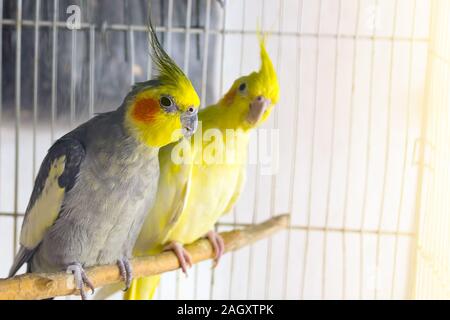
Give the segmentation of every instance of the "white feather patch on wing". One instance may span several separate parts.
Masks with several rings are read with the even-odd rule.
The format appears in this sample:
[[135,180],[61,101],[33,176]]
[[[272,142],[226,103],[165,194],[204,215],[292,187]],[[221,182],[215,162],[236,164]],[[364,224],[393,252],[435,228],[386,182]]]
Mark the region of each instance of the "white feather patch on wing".
[[35,248],[42,240],[46,232],[54,223],[58,216],[64,196],[65,189],[60,187],[58,183],[58,179],[64,171],[65,165],[65,156],[63,156],[53,161],[46,181],[43,190],[36,200],[32,208],[29,209],[22,227],[20,243],[27,248]]

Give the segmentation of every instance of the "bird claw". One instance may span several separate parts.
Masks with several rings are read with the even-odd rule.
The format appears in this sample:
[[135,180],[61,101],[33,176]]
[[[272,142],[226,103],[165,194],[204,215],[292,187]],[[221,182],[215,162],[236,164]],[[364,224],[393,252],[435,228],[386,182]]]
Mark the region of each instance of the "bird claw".
[[68,273],[72,273],[74,276],[75,285],[78,290],[79,290],[82,300],[86,300],[87,298],[84,288],[86,285],[91,291],[91,295],[95,293],[95,288],[93,284],[87,276],[82,265],[79,263],[74,263],[70,265],[67,268],[66,272]]
[[192,260],[191,256],[181,243],[174,241],[173,241],[163,248],[164,251],[168,251],[170,250],[174,252],[178,259],[181,268],[186,277],[189,276],[187,272],[188,268],[192,267]]
[[221,235],[218,233],[214,231],[209,231],[206,236],[211,243],[215,253],[214,263],[213,268],[215,268],[218,264],[221,258],[225,251],[225,246],[224,241]]
[[125,289],[122,291],[126,291],[130,288],[133,277],[133,275],[131,265],[128,259],[128,258],[125,257],[117,261],[117,264],[122,278],[125,283]]

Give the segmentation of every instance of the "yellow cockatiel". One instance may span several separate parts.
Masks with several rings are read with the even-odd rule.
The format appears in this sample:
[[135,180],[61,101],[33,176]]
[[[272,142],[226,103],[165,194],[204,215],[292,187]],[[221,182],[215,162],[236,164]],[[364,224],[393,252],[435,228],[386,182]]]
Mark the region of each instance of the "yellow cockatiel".
[[[168,249],[174,250],[179,259],[184,273],[191,264],[189,255],[182,246],[205,236],[209,238],[216,252],[216,263],[223,252],[223,241],[213,230],[216,222],[224,214],[230,211],[241,193],[246,174],[249,132],[263,123],[268,117],[279,98],[279,86],[276,73],[265,47],[263,38],[260,38],[261,67],[259,71],[237,79],[230,89],[218,103],[207,107],[199,112],[199,128],[193,139],[176,144],[172,144],[161,149],[159,156],[161,165],[161,171],[156,202],[145,222],[134,248],[134,256],[152,255]],[[125,299],[151,299],[159,282],[159,276],[136,278],[125,295]]]

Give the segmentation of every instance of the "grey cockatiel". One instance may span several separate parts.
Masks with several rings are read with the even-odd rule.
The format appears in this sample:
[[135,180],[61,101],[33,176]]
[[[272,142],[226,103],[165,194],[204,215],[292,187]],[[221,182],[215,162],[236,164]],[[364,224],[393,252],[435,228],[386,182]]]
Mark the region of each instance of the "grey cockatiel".
[[74,273],[76,285],[84,300],[86,296],[83,288],[86,284],[93,290],[92,284],[86,276],[84,267],[117,262],[128,288],[132,277],[128,259],[145,217],[154,201],[159,174],[158,151],[160,147],[192,134],[196,128],[199,99],[190,81],[162,49],[156,37],[153,27],[149,26],[152,60],[159,74],[156,79],[135,85],[117,110],[99,115],[70,132],[55,142],[44,159],[37,177],[22,227],[20,240],[21,246],[9,274],[13,276],[24,263],[28,263],[28,272],[48,272],[68,270]]

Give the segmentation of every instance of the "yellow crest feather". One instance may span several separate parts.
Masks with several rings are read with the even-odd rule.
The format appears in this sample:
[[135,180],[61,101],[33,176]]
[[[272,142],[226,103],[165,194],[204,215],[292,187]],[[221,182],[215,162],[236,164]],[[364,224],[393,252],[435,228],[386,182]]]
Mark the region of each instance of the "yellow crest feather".
[[148,35],[150,50],[150,56],[152,60],[154,68],[157,74],[156,79],[157,81],[172,93],[174,91],[178,93],[175,98],[180,107],[189,106],[199,106],[199,98],[191,82],[185,74],[165,51],[157,38],[156,31],[151,20],[151,14],[150,3],[149,1],[148,26]]
[[265,82],[265,86],[266,90],[270,90],[269,96],[274,104],[278,102],[279,98],[279,85],[276,72],[272,62],[268,53],[265,46],[266,35],[258,31],[258,35],[260,47],[260,51],[261,65],[260,69],[258,73],[260,78]]

